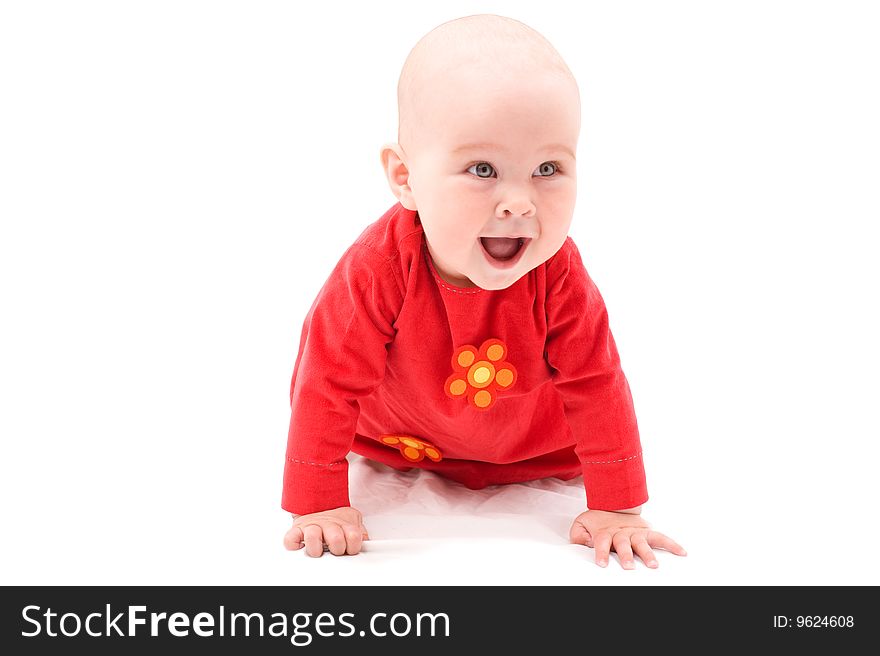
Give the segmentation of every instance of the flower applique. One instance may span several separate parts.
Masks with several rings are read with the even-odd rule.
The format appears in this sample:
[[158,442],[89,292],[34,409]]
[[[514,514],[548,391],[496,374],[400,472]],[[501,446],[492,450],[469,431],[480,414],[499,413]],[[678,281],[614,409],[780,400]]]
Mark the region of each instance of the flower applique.
[[466,396],[469,402],[474,408],[482,410],[488,409],[495,403],[499,391],[510,389],[515,383],[517,376],[516,368],[504,359],[508,356],[508,348],[501,340],[492,338],[485,341],[479,349],[471,345],[465,345],[456,349],[452,357],[452,365],[454,373],[447,378],[444,387],[446,394],[454,399]]
[[418,462],[422,460],[426,457],[435,462],[442,460],[442,455],[439,449],[429,442],[408,435],[386,434],[379,437],[381,443],[391,446],[397,447],[405,459],[411,462]]

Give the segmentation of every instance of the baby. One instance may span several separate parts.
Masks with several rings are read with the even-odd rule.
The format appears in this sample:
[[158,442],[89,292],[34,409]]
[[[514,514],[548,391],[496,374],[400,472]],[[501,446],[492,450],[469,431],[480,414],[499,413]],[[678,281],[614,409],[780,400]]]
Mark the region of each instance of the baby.
[[635,412],[602,299],[568,233],[577,196],[575,152],[581,124],[578,86],[562,58],[542,36],[518,21],[493,15],[475,15],[444,23],[419,40],[404,64],[398,86],[399,142],[383,146],[380,160],[397,203],[361,234],[335,267],[305,319],[291,386],[291,414],[281,507],[295,515],[284,545],[292,550],[304,547],[309,556],[357,554],[368,537],[359,511],[349,505],[346,455],[351,451],[398,469],[423,468],[473,488],[551,477],[567,480],[583,474],[588,509],[574,519],[569,540],[595,549],[596,564],[606,566],[612,549],[625,569],[633,569],[636,555],[649,567],[658,566],[652,547],[685,556],[684,549],[667,536],[649,529],[639,510],[648,497]]

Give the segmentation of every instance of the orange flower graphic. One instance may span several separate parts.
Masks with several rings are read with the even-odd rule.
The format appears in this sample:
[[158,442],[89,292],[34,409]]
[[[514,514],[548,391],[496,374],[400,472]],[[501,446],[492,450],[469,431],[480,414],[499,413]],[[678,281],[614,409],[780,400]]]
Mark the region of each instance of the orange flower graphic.
[[452,358],[452,365],[454,373],[447,378],[444,387],[446,394],[452,398],[460,398],[466,395],[471,405],[480,410],[489,409],[496,400],[499,391],[509,389],[515,384],[517,373],[514,366],[504,360],[508,355],[508,348],[501,340],[492,338],[485,341],[479,349],[471,345],[465,345],[456,349]]
[[422,460],[426,457],[435,462],[439,462],[442,458],[440,450],[435,446],[429,442],[407,435],[388,434],[380,436],[380,441],[387,445],[397,447],[405,459],[411,462],[418,462]]

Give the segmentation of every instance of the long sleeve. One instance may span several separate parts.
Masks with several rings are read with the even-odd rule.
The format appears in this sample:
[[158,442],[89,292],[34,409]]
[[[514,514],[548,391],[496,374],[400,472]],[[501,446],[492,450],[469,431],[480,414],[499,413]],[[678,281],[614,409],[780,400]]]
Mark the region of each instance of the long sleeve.
[[583,468],[588,508],[600,510],[620,510],[637,506],[647,501],[647,490],[638,429],[630,389],[621,367],[617,348],[609,327],[607,310],[598,289],[588,274],[573,241],[568,239],[548,271],[548,286],[546,306],[548,323],[547,356],[555,385],[563,400],[565,415],[576,441],[576,452]]
[[290,390],[291,414],[283,482],[282,508],[292,513],[303,514],[349,505],[347,456],[354,438],[359,412],[358,399],[370,393],[381,383],[385,370],[386,348],[394,336],[394,322],[402,300],[402,293],[391,272],[388,260],[361,243],[355,243],[344,255],[317,296],[305,320]]

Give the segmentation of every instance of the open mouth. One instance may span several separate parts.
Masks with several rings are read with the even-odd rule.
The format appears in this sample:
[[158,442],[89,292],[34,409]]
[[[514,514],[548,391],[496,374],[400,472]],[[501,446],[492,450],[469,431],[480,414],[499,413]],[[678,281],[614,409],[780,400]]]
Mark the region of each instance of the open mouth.
[[497,268],[509,268],[515,265],[522,256],[531,240],[530,238],[516,237],[517,238],[495,237],[482,237],[479,239],[484,254],[489,262]]

